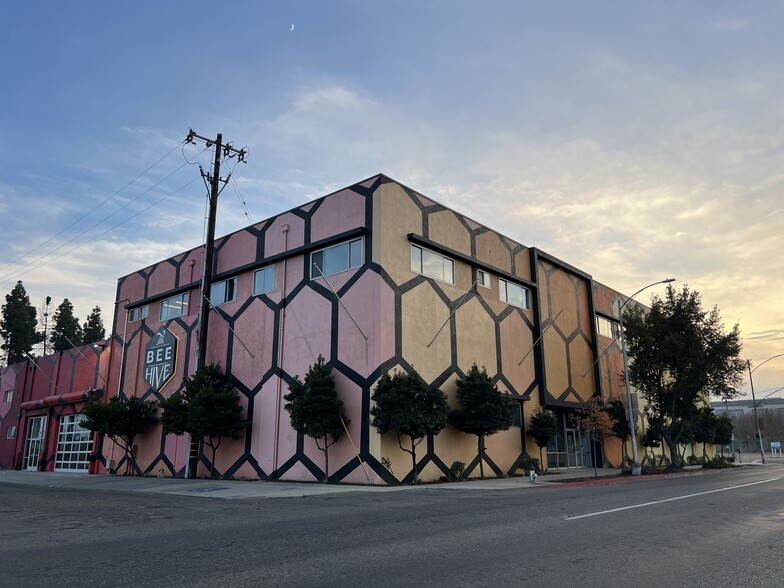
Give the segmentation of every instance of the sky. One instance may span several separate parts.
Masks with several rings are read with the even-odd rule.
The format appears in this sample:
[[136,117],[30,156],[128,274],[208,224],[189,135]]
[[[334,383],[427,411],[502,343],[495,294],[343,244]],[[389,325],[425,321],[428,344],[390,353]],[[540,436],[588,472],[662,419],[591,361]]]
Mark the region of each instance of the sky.
[[[701,293],[706,310],[717,304],[728,329],[738,323],[744,344],[742,356],[757,364],[784,351],[784,164],[783,5],[777,2],[697,1],[624,2],[356,0],[110,2],[45,0],[33,3],[8,3],[0,23],[0,80],[0,296],[21,279],[35,307],[50,295],[55,306],[68,297],[82,321],[96,304],[111,318],[117,278],[202,243],[206,193],[198,167],[210,168],[210,153],[182,142],[190,128],[249,149],[247,163],[237,165],[219,203],[218,235],[228,233],[380,172],[529,246],[536,246],[591,274],[597,280],[627,294],[669,276]],[[784,385],[784,356],[763,365],[753,375],[758,398]],[[665,290],[659,285],[639,295],[643,302]]]

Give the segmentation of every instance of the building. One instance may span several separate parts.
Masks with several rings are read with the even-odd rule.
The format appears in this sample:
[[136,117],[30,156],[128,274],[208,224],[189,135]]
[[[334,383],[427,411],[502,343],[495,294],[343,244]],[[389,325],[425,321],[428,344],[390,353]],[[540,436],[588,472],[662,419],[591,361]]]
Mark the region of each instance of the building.
[[[514,474],[523,458],[540,454],[523,427],[534,411],[543,406],[556,412],[560,433],[546,454],[550,467],[592,466],[592,447],[568,417],[597,393],[608,399],[621,397],[622,358],[617,342],[617,310],[622,295],[593,280],[590,275],[538,249],[518,243],[386,177],[379,175],[216,240],[207,354],[207,362],[220,364],[235,380],[252,426],[240,441],[225,441],[218,453],[216,467],[221,475],[254,479],[317,480],[323,478],[322,456],[310,439],[300,437],[291,429],[283,398],[293,377],[302,376],[321,354],[332,364],[339,394],[350,418],[349,437],[330,449],[331,479],[357,483],[394,483],[411,477],[410,457],[400,451],[395,435],[380,436],[369,424],[370,395],[382,372],[415,369],[454,398],[455,380],[475,364],[485,367],[500,389],[520,402],[518,425],[487,440],[487,467],[498,475]],[[198,247],[118,279],[109,383],[118,382],[121,394],[150,398],[170,396],[194,369],[202,251]],[[428,481],[445,475],[453,461],[465,461],[468,476],[477,471],[476,440],[449,428],[420,448],[419,476]],[[183,476],[188,464],[188,439],[162,433],[159,427],[138,440],[137,463],[141,472]],[[620,465],[625,455],[620,442],[612,440],[595,449],[599,465]],[[158,342],[168,350],[169,360],[148,353]],[[208,473],[207,455],[199,451],[198,475]],[[102,463],[108,465],[111,442],[105,442]]]
[[93,434],[78,425],[84,417],[81,413],[86,400],[102,398],[106,387],[108,340],[80,347],[38,358],[32,358],[0,370],[0,469],[19,469],[31,471],[62,471],[95,473],[99,468],[97,449]]
[[[323,480],[323,457],[311,439],[298,436],[291,427],[283,398],[294,376],[302,377],[321,354],[332,364],[337,389],[349,417],[348,435],[330,449],[330,480],[352,483],[393,484],[413,478],[410,456],[402,452],[394,434],[379,435],[369,424],[372,389],[382,373],[415,368],[427,382],[440,386],[455,404],[456,380],[475,364],[485,368],[499,388],[520,404],[515,426],[486,439],[485,471],[512,476],[526,457],[539,457],[539,449],[525,431],[531,415],[542,407],[554,412],[559,434],[545,451],[548,468],[622,466],[631,450],[615,438],[593,446],[570,418],[594,396],[625,400],[622,356],[619,343],[618,307],[626,298],[585,273],[537,248],[514,241],[380,174],[216,240],[206,360],[218,364],[234,378],[250,426],[240,440],[223,440],[214,465],[219,475],[244,479]],[[51,385],[41,384],[43,369],[20,364],[4,370],[3,390],[13,388],[10,401],[0,404],[3,437],[12,421],[27,441],[37,437],[33,419],[48,414],[76,420],[84,395],[102,387],[105,401],[117,394],[159,400],[179,390],[195,364],[203,252],[200,246],[118,279],[112,337],[105,351],[84,347],[38,363],[87,362],[94,370],[63,385],[59,367],[46,368]],[[184,436],[164,435],[159,425],[136,439],[136,473],[167,476],[208,475],[211,467],[207,453]],[[418,448],[418,475],[424,480],[440,479],[457,460],[466,463],[465,476],[479,474],[476,440],[449,427]],[[122,469],[124,456],[109,439],[95,439],[87,468],[91,473]],[[7,439],[0,440],[0,467],[32,467],[15,430],[10,458]],[[46,461],[53,455],[54,429],[48,433]]]

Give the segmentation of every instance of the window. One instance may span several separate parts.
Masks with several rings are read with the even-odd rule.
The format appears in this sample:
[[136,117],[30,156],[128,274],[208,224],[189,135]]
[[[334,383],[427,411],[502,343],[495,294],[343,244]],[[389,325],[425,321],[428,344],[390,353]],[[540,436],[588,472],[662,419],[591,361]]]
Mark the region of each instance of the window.
[[149,305],[143,305],[143,306],[131,309],[129,317],[129,321],[133,322],[147,318],[149,311]]
[[363,245],[362,238],[346,242],[315,252],[311,254],[311,279],[334,274],[358,267],[362,265]]
[[490,275],[486,272],[482,270],[477,270],[477,283],[481,286],[487,288],[491,288],[490,279]]
[[234,301],[236,298],[236,291],[237,277],[213,283],[210,288],[210,302],[214,305],[218,305]]
[[530,309],[530,294],[528,289],[514,283],[499,278],[499,291],[501,301],[505,302],[509,304],[526,310]]
[[4,394],[4,402],[11,402],[13,397],[13,390],[6,390]]
[[187,315],[188,309],[188,292],[165,299],[161,303],[160,316],[160,320],[163,321],[185,315]]
[[16,425],[12,425],[8,427],[7,432],[7,439],[14,439],[15,437],[16,429]]
[[600,316],[596,316],[597,331],[599,335],[614,339],[620,339],[620,325],[619,323]]
[[271,266],[255,271],[254,276],[253,295],[263,294],[272,291],[274,288],[274,266]]
[[450,259],[428,250],[412,244],[411,249],[411,268],[413,272],[445,282],[454,284],[454,262]]

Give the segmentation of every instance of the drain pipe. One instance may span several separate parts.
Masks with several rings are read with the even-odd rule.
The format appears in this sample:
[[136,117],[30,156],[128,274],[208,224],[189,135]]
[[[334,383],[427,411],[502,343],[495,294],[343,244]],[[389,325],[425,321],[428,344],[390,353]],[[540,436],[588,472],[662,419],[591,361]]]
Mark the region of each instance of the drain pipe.
[[[282,396],[283,373],[282,366],[283,359],[286,307],[285,301],[286,297],[287,269],[287,258],[282,259],[283,271],[281,293],[281,310],[279,330],[278,371],[278,378],[276,394],[276,407],[274,428],[273,471],[274,478],[277,479],[280,427]],[[288,252],[288,233],[290,229],[290,224],[283,224],[282,229],[284,237],[284,253]]]

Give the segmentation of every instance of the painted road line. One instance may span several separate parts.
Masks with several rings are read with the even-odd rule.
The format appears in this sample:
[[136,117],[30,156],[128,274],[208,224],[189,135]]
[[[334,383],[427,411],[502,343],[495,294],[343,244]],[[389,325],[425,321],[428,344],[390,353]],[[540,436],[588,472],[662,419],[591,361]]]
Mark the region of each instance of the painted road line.
[[751,486],[780,480],[782,478],[774,478],[740,485],[726,487],[703,492],[697,493],[660,500],[622,507],[580,515],[563,517],[566,520],[574,520],[628,510],[633,509],[656,505],[673,501],[705,495],[729,490],[733,490]]

